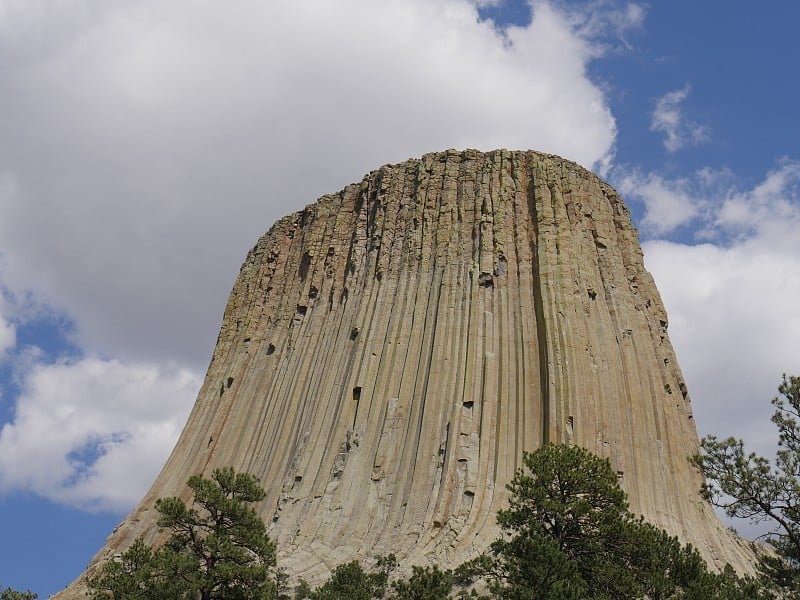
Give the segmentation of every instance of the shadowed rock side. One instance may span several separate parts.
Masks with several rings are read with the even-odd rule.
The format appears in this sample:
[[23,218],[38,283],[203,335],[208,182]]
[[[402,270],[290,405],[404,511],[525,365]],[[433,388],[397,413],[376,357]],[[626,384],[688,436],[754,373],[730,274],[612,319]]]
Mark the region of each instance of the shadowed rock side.
[[279,565],[315,584],[340,562],[394,552],[403,566],[432,563],[452,567],[484,550],[496,536],[495,513],[508,500],[505,486],[521,463],[522,452],[549,441],[578,444],[611,459],[635,511],[694,545],[717,566],[727,561],[747,571],[750,552],[724,529],[698,493],[702,478],[686,459],[699,449],[687,390],[667,335],[667,316],[650,274],[644,269],[639,241],[625,206],[612,188],[573,162],[534,152],[447,151],[380,168],[353,185],[277,222],[248,254],[232,292],[206,379],[177,446],[147,496],[113,533],[95,562],[122,550],[141,534],[154,539],[157,497],[187,494],[186,478],[222,465],[257,474],[268,492],[260,509],[279,547]]

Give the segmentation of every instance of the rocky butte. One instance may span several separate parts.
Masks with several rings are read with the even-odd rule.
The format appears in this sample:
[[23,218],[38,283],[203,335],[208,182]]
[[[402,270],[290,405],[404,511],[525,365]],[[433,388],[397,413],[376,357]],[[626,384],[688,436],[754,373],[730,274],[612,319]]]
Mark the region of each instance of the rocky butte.
[[[276,222],[247,255],[228,301],[217,343],[203,386],[177,445],[149,492],[109,538],[89,569],[128,547],[139,536],[155,540],[156,498],[176,495],[188,500],[187,478],[223,465],[258,475],[268,494],[260,509],[279,548],[279,565],[316,584],[338,563],[394,552],[403,566],[435,563],[450,568],[483,551],[498,533],[494,515],[508,500],[505,486],[521,463],[522,452],[548,442],[577,444],[610,459],[635,512],[697,547],[713,565],[731,564],[748,572],[751,552],[725,529],[698,493],[703,478],[687,459],[699,450],[689,395],[667,333],[667,316],[651,276],[644,268],[639,240],[626,207],[614,189],[575,163],[536,151],[439,152],[373,171],[354,184]],[[57,597],[82,597],[81,579]]]

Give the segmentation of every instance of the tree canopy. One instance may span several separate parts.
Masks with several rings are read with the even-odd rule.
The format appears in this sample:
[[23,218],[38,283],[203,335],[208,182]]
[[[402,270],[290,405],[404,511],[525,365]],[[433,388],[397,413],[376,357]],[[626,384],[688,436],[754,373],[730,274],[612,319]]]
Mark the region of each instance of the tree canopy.
[[39,596],[31,591],[23,592],[7,587],[4,589],[0,585],[0,600],[34,600]]
[[779,388],[779,396],[771,400],[776,409],[771,419],[778,429],[777,453],[773,464],[766,458],[745,450],[743,441],[730,437],[721,441],[714,436],[705,437],[701,442],[702,454],[694,459],[705,474],[707,482],[702,491],[705,497],[732,517],[771,522],[773,527],[767,535],[767,541],[775,551],[776,555],[765,555],[761,561],[762,570],[776,585],[800,598],[800,584],[800,377],[784,375]]
[[491,594],[498,598],[540,600],[603,600],[613,598],[664,600],[668,599],[725,600],[766,597],[756,581],[738,578],[731,569],[722,575],[711,574],[697,551],[631,513],[626,497],[609,462],[581,448],[562,445],[546,445],[534,452],[524,454],[523,467],[518,470],[508,487],[512,494],[508,508],[498,512],[498,521],[505,535],[492,545],[490,554],[474,561],[457,572],[457,577],[470,572],[484,575],[490,581]]
[[215,469],[210,480],[199,475],[189,478],[188,485],[194,494],[191,507],[178,497],[159,499],[155,506],[160,514],[158,526],[172,533],[165,544],[157,550],[150,549],[140,538],[116,560],[107,563],[99,577],[88,580],[94,598],[107,598],[116,600],[262,600],[276,596],[276,588],[272,573],[275,563],[275,546],[266,533],[266,526],[250,505],[263,499],[265,494],[254,475],[237,473],[231,468]]
[[454,582],[452,571],[442,571],[435,565],[431,567],[422,567],[416,566],[412,567],[412,576],[407,580],[400,579],[391,583],[394,593],[392,597],[398,600],[446,600],[451,592]]

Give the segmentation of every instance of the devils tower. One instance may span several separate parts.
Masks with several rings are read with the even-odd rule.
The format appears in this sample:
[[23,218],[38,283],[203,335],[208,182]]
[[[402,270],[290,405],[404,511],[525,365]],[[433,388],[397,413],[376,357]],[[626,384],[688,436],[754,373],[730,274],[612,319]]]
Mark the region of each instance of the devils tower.
[[[179,441],[155,483],[133,512],[117,527],[93,562],[100,562],[130,545],[138,536],[155,539],[156,498],[175,495],[186,497],[188,476],[226,465],[258,475],[268,494],[259,509],[277,543],[279,565],[315,584],[339,563],[394,552],[402,565],[435,563],[449,568],[482,552],[496,536],[495,512],[508,500],[505,486],[521,463],[522,452],[549,442],[576,444],[609,458],[636,512],[696,547],[716,566],[729,562],[743,569],[750,555],[725,529],[699,495],[702,477],[687,459],[699,450],[689,396],[667,333],[667,316],[651,275],[644,268],[640,244],[628,212],[615,190],[575,163],[539,152],[439,152],[373,171],[358,182],[276,222],[248,253],[230,296],[207,375]],[[59,596],[78,597],[79,581]]]

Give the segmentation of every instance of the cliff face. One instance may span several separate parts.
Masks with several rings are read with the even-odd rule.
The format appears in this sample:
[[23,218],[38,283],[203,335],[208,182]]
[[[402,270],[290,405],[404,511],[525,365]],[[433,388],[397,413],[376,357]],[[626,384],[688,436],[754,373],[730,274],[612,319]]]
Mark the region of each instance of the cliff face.
[[633,510],[697,547],[712,562],[745,567],[749,554],[728,534],[698,494],[702,478],[686,459],[699,450],[689,399],[667,332],[667,316],[650,274],[644,269],[639,241],[626,208],[613,189],[576,164],[536,152],[447,151],[380,168],[351,186],[277,222],[248,254],[228,302],[216,348],[203,386],[179,442],[150,492],[113,533],[96,561],[127,547],[138,535],[154,538],[157,497],[187,494],[187,477],[224,465],[257,474],[268,492],[260,509],[279,547],[279,564],[314,583],[332,567],[347,560],[394,552],[402,564],[456,565],[486,548],[496,535],[495,513],[508,500],[505,486],[520,465],[522,452],[548,442],[576,443],[610,459],[630,497]]

